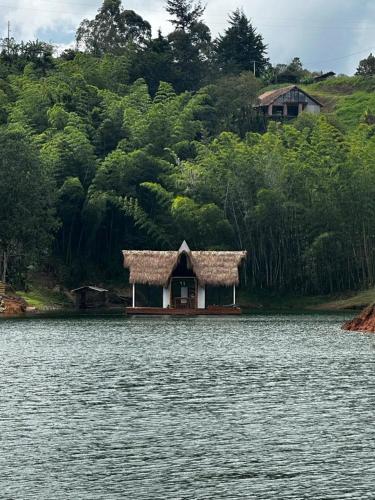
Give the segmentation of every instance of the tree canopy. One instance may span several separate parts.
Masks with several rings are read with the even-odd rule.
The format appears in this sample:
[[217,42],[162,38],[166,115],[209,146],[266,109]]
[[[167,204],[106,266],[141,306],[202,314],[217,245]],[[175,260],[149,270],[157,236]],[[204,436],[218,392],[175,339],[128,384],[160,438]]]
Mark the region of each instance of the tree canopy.
[[99,56],[106,54],[121,54],[130,44],[143,45],[151,38],[151,25],[132,10],[124,10],[121,6],[121,0],[104,0],[103,4],[93,20],[84,19],[81,23],[76,34],[76,39],[78,46],[82,46],[88,52],[94,55]]
[[374,76],[375,74],[375,56],[371,53],[367,58],[360,61],[356,74],[360,76]]
[[35,147],[25,133],[22,130],[0,127],[0,144],[1,150],[0,171],[0,278],[5,282],[9,273],[22,272],[26,266],[31,264],[36,257],[44,254],[46,256],[53,239],[53,232],[57,227],[57,222],[54,215],[54,192],[53,187],[42,167]]
[[264,70],[268,61],[266,57],[267,47],[264,43],[263,38],[256,30],[253,26],[251,22],[241,10],[238,9],[229,16],[229,26],[225,31],[224,35],[220,35],[217,41],[216,48],[218,63],[223,71],[228,73],[239,73],[243,71],[252,71],[255,67],[255,73],[258,77]]
[[201,18],[204,13],[205,9],[201,4],[200,0],[194,4],[189,0],[167,0],[166,5],[166,11],[173,17],[170,21],[175,27],[176,29],[180,29],[184,31],[190,29],[194,25],[200,22]]

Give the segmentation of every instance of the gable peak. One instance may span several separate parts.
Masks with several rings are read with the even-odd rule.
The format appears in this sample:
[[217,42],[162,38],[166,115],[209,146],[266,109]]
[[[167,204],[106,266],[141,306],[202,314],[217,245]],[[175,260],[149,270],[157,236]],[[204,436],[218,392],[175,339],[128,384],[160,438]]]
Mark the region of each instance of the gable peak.
[[191,251],[186,241],[184,240],[180,247],[179,252],[179,254],[184,253],[182,252],[188,253],[192,252]]

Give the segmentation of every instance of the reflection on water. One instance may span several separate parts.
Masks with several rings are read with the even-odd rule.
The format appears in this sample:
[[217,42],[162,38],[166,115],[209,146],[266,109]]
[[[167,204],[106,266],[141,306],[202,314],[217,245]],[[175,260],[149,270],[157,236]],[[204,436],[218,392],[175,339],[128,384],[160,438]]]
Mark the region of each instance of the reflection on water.
[[373,481],[375,470],[375,389],[374,376],[375,336],[340,331],[342,316],[268,316],[233,318],[73,318],[0,321],[0,419],[0,497],[8,499],[256,499],[375,499]]

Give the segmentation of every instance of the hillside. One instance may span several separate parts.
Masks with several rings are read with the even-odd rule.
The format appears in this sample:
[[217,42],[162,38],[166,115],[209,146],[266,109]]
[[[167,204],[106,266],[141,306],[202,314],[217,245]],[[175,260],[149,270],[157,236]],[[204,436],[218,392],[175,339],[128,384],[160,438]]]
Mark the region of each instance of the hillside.
[[[339,124],[349,130],[354,128],[363,118],[367,111],[370,115],[375,115],[375,77],[345,76],[338,76],[319,83],[311,84],[297,84],[300,87],[324,105],[323,113],[338,120]],[[262,93],[286,85],[272,85],[265,87],[261,90]]]
[[349,128],[355,127],[368,110],[371,114],[375,115],[375,77],[349,77],[343,76],[326,80],[325,82],[303,86],[313,96],[320,100],[325,106],[324,113],[335,114],[344,125]]
[[2,80],[3,94],[0,140],[5,162],[0,172],[0,194],[7,210],[0,211],[0,241],[17,241],[17,247],[9,247],[9,279],[16,284],[25,282],[30,266],[53,270],[59,281],[71,289],[83,282],[105,282],[115,279],[126,281],[126,275],[121,268],[121,249],[176,249],[185,238],[194,249],[247,249],[249,256],[247,269],[248,289],[324,295],[359,289],[374,283],[375,185],[373,125],[358,126],[366,108],[360,98],[371,101],[373,79],[338,79],[305,87],[310,93],[329,104],[325,109],[335,120],[323,120],[315,115],[277,128],[273,122],[266,133],[258,128],[252,107],[260,83],[250,73],[233,76],[202,87],[198,92],[177,92],[170,83],[161,82],[153,95],[144,79],[128,80],[124,87],[123,58],[115,56],[101,59],[77,53],[72,60],[52,60],[53,66],[45,73],[29,66],[22,73],[15,71]]

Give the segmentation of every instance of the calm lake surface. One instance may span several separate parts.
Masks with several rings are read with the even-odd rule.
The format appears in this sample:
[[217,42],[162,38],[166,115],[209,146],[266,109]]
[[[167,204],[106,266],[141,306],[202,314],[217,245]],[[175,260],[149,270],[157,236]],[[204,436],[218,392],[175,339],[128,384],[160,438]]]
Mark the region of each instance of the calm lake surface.
[[11,320],[0,320],[0,499],[109,499],[265,499],[375,499],[375,383],[374,379],[375,335],[340,331],[340,326],[347,315],[269,315],[232,318],[146,318],[100,317]]

